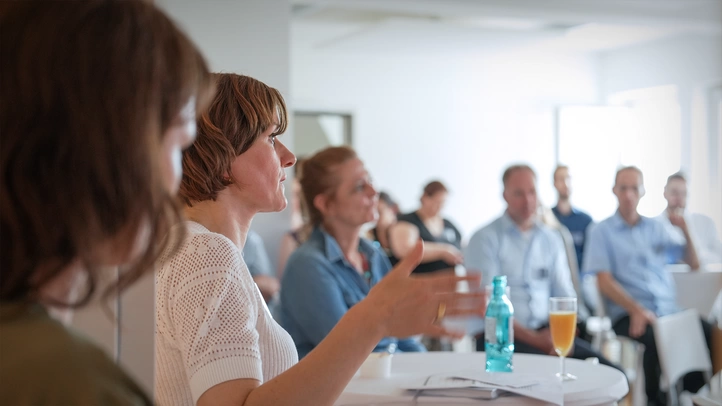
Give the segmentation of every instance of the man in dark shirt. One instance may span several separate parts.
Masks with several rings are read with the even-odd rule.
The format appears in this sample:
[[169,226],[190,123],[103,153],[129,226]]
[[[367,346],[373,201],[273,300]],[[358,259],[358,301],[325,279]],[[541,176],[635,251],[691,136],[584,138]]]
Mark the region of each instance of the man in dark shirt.
[[577,257],[579,271],[581,272],[586,233],[587,229],[592,222],[592,218],[586,213],[572,207],[570,200],[571,191],[570,182],[569,167],[562,165],[558,165],[553,174],[554,186],[558,193],[558,203],[552,210],[557,219],[569,230],[573,238]]

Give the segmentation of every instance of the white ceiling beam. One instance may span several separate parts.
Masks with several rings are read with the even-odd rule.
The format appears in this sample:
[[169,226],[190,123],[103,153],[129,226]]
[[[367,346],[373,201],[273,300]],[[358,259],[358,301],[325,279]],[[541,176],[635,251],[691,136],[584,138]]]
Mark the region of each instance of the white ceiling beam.
[[608,0],[594,1],[572,0],[397,0],[291,0],[292,4],[321,5],[340,9],[384,12],[448,18],[480,18],[495,17],[533,19],[556,23],[580,24],[590,22],[684,28],[697,31],[722,32],[722,0],[636,0],[632,1]]

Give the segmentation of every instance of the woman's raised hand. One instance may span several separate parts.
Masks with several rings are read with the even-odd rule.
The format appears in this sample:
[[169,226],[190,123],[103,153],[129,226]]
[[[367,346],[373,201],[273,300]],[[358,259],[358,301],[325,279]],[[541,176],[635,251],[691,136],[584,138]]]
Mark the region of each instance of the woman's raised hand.
[[457,282],[468,281],[469,286],[481,286],[481,274],[474,274],[461,277],[451,273],[426,276],[411,276],[412,272],[420,262],[423,255],[423,242],[419,240],[413,250],[376,285],[362,303],[370,313],[370,322],[377,323],[383,328],[386,336],[405,337],[418,334],[433,336],[448,336],[460,338],[464,332],[446,330],[440,322],[446,316],[483,316],[485,311],[485,295],[484,291],[467,293],[456,292]]

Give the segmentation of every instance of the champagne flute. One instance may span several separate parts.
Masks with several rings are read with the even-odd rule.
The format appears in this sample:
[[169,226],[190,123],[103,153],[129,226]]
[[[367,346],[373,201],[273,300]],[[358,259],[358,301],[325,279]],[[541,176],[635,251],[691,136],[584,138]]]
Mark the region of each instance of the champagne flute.
[[552,340],[555,351],[560,358],[561,362],[561,371],[555,375],[561,380],[566,381],[578,379],[573,375],[565,372],[565,358],[571,350],[573,346],[576,333],[577,307],[577,299],[572,297],[553,297],[549,299],[549,320]]

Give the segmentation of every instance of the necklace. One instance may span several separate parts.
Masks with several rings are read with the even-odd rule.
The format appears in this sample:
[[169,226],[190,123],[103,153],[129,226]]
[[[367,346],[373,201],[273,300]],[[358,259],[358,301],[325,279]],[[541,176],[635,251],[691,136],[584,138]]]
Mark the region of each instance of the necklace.
[[[371,286],[372,278],[372,274],[370,269],[370,265],[368,259],[364,253],[358,252],[360,258],[361,266],[359,270],[357,267],[357,272],[361,270],[360,274],[364,279],[369,286]],[[355,267],[354,263],[347,258],[348,261]]]

